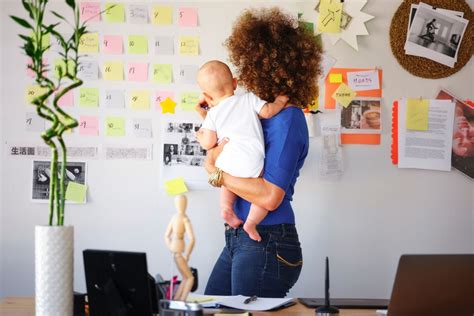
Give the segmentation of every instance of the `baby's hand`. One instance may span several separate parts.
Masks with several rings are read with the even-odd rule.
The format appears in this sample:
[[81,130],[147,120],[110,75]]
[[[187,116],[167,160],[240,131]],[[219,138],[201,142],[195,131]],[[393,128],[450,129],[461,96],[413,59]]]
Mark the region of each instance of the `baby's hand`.
[[204,98],[203,96],[202,99],[201,97],[195,107],[195,109],[201,117],[203,119],[205,119],[207,112],[206,108],[208,108],[208,105]]

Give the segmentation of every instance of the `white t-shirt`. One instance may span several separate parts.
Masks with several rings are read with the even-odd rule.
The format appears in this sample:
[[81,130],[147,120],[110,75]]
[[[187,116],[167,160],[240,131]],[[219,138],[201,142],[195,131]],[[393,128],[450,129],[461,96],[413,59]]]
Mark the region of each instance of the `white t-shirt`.
[[223,100],[217,105],[210,109],[201,127],[216,132],[219,141],[226,137],[230,141],[225,145],[223,151],[218,158],[216,162],[216,166],[232,176],[248,178],[255,178],[259,176],[263,168],[265,153],[263,133],[258,114],[262,108],[267,102],[261,99],[252,93],[246,93],[242,95],[234,95]]

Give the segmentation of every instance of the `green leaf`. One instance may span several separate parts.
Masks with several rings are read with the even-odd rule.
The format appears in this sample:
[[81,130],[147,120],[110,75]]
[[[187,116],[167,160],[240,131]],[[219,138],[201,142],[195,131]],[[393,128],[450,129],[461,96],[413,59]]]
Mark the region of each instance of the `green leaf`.
[[33,27],[25,20],[15,16],[10,15],[11,18],[20,25],[26,28],[33,29]]
[[67,5],[73,9],[75,9],[76,5],[75,0],[66,0]]
[[32,19],[34,19],[33,15],[33,11],[30,3],[25,0],[22,0],[22,2],[23,6],[28,13],[29,13],[29,17]]
[[65,18],[61,15],[55,11],[51,11],[53,10],[49,11],[54,15],[60,19],[65,21]]

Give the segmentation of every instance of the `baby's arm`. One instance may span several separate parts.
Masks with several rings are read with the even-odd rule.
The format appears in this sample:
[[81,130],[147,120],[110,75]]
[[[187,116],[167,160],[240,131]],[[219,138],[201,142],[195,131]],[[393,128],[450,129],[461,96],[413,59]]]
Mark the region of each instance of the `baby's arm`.
[[202,128],[200,128],[200,129],[196,134],[197,139],[203,149],[207,150],[216,146],[217,142],[217,136],[216,132],[208,129]]
[[259,113],[259,117],[264,119],[268,119],[279,113],[286,105],[289,99],[287,96],[278,96],[273,103],[266,103],[261,109]]

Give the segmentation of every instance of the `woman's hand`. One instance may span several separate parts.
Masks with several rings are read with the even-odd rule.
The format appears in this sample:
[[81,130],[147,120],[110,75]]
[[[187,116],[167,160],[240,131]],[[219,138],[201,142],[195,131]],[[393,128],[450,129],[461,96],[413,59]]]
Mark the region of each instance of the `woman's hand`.
[[216,146],[208,150],[207,151],[205,166],[206,171],[210,174],[216,170],[215,163],[218,157],[229,140],[225,138]]

